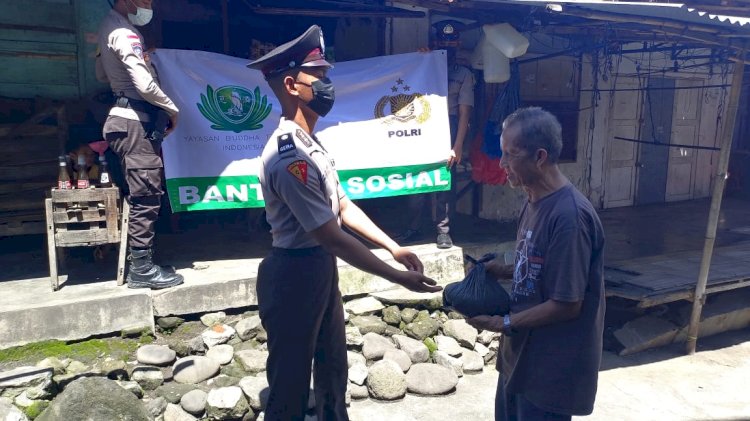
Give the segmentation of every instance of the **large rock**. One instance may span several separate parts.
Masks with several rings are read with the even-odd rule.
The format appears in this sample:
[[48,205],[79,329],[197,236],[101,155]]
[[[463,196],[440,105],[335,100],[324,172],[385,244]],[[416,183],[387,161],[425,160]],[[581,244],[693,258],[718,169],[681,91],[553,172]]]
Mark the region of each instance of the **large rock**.
[[370,332],[364,335],[363,340],[362,353],[367,360],[376,360],[382,358],[386,351],[390,349],[396,349],[396,347],[391,340],[375,333]]
[[483,357],[477,352],[465,349],[460,358],[463,363],[463,369],[465,373],[475,373],[483,371],[484,367],[484,361]]
[[386,307],[380,302],[376,299],[372,297],[363,297],[365,298],[355,299],[348,302],[344,305],[344,309],[348,312],[356,316],[363,315],[371,315],[381,310]]
[[368,390],[371,396],[376,399],[387,400],[393,400],[402,398],[406,393],[407,389],[406,378],[402,370],[395,362],[387,360],[381,360],[369,367],[367,384]]
[[402,335],[394,335],[393,338],[398,346],[398,348],[406,352],[413,364],[414,363],[422,363],[429,360],[430,353],[428,348],[422,342]]
[[364,335],[371,332],[376,333],[381,335],[385,332],[387,324],[379,318],[375,316],[357,316],[350,319],[351,324],[359,328],[360,333]]
[[221,365],[225,365],[232,361],[234,354],[234,349],[231,345],[225,344],[217,345],[211,348],[207,351],[206,356]]
[[431,310],[435,310],[442,307],[442,292],[428,293],[422,293],[410,291],[402,288],[368,294],[382,302],[397,305],[401,307],[423,307]]
[[265,408],[270,391],[267,378],[264,374],[263,376],[249,376],[245,377],[240,381],[239,385],[247,398],[250,406],[254,411],[259,411]]
[[401,320],[405,323],[411,323],[415,319],[419,312],[415,309],[411,308],[404,308],[401,312]]
[[186,384],[174,383],[170,382],[159,387],[153,392],[157,396],[164,397],[169,403],[178,404],[183,396],[196,388],[191,384]]
[[449,320],[444,324],[443,329],[446,335],[456,339],[460,345],[472,349],[477,339],[478,333],[477,329],[468,324],[465,320]]
[[358,327],[354,326],[348,326],[345,328],[346,346],[361,346],[363,343],[363,337]]
[[6,402],[4,399],[0,398],[0,420],[5,421],[28,421],[28,419],[24,413],[16,407],[10,402]]
[[167,317],[161,317],[156,320],[156,324],[163,330],[171,330],[175,329],[181,325],[185,322],[182,318],[174,316],[169,316]]
[[225,324],[218,324],[205,331],[201,335],[203,341],[208,348],[221,344],[223,344],[227,342],[233,337],[236,332],[232,327]]
[[250,409],[249,405],[240,387],[236,386],[227,387],[209,390],[206,402],[206,414],[209,419],[219,420],[234,419],[241,419]]
[[209,327],[213,327],[214,325],[223,323],[226,320],[227,316],[225,312],[217,312],[213,313],[207,313],[201,316],[200,320],[205,326]]
[[60,374],[64,374],[67,366],[69,364],[69,360],[64,361],[54,357],[50,357],[42,360],[36,364],[36,367],[43,368],[53,368],[53,374],[59,375]]
[[219,372],[220,368],[219,364],[209,358],[202,356],[191,356],[177,360],[173,366],[173,377],[175,382],[186,384],[196,384],[206,380],[214,376]]
[[179,402],[182,409],[188,413],[195,416],[200,416],[205,412],[206,406],[207,397],[207,393],[199,389],[195,389],[183,395]]
[[407,372],[412,364],[411,360],[408,354],[404,351],[400,349],[390,349],[385,352],[383,359],[386,360],[390,360],[395,362],[399,365],[403,372]]
[[401,312],[398,306],[393,306],[385,307],[382,312],[383,316],[383,321],[390,325],[395,326],[399,326],[401,319]]
[[494,332],[487,330],[483,330],[478,334],[477,339],[477,341],[482,344],[486,346],[488,346],[492,341],[493,340],[499,338],[500,334],[501,333]]
[[43,385],[52,381],[54,371],[53,368],[43,367],[23,366],[8,371],[0,372],[0,389],[11,388],[25,388]]
[[169,403],[163,415],[163,421],[196,421],[197,418],[185,411],[178,405],[173,404]]
[[144,394],[144,390],[137,382],[133,381],[126,381],[116,380],[116,383],[124,389],[134,394],[138,399],[143,398]]
[[235,325],[235,329],[239,337],[244,341],[248,340],[256,336],[257,334],[262,328],[261,320],[259,316],[255,315],[250,317],[242,319]]
[[166,366],[174,362],[177,353],[166,346],[149,344],[150,345],[144,345],[139,348],[136,353],[136,358],[139,363],[158,366]]
[[168,406],[168,402],[162,397],[158,397],[147,401],[146,406],[147,411],[153,416],[151,417],[157,418],[162,415],[165,411],[167,406]]
[[359,353],[352,351],[347,351],[347,356],[348,368],[352,367],[354,364],[361,363],[362,365],[366,365],[366,358],[362,355]]
[[405,326],[404,331],[407,335],[419,340],[424,340],[425,338],[433,336],[437,333],[440,326],[438,321],[430,318],[419,318]]
[[487,347],[480,342],[477,342],[474,347],[474,351],[481,357],[484,358],[490,351]]
[[84,420],[110,420],[151,421],[151,416],[142,403],[133,393],[125,390],[114,381],[100,377],[84,377],[69,384],[65,389],[36,420],[41,421]]
[[406,375],[406,379],[408,391],[416,394],[427,395],[441,395],[449,393],[454,390],[459,380],[457,375],[452,369],[435,364],[422,363],[424,364],[414,364]]
[[236,351],[235,357],[244,369],[249,373],[255,374],[266,370],[266,365],[268,357],[268,351],[254,350],[249,350]]
[[348,369],[348,380],[357,385],[364,385],[366,379],[368,375],[368,369],[365,365],[361,364],[356,364]]
[[461,347],[455,339],[451,337],[439,335],[434,338],[438,350],[444,352],[453,357],[460,356],[463,352]]
[[433,358],[435,363],[442,366],[452,369],[458,377],[463,377],[463,361],[457,358],[455,358],[444,352],[438,350],[433,353]]
[[131,376],[131,380],[137,382],[144,390],[149,391],[154,390],[164,383],[164,376],[160,368],[148,366],[138,366],[133,369]]
[[362,385],[362,386],[350,383],[348,385],[348,390],[352,399],[364,399],[369,397],[369,392],[367,386]]

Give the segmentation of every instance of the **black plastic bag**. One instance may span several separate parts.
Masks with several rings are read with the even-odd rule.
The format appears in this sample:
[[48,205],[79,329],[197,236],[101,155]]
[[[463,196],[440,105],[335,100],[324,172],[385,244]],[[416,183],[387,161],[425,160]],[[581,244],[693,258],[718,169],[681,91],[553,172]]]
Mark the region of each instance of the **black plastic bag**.
[[472,262],[474,266],[463,280],[446,285],[443,292],[443,304],[468,317],[474,317],[480,315],[504,315],[510,312],[510,296],[495,278],[486,275],[485,263],[494,259],[497,255],[490,252],[477,261],[470,256],[466,255],[466,259]]

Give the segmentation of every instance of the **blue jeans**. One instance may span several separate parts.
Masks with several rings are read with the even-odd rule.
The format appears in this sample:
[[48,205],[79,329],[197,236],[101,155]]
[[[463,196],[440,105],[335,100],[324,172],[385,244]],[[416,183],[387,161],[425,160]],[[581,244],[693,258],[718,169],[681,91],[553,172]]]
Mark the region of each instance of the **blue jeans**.
[[571,421],[573,416],[546,411],[536,406],[521,394],[507,394],[505,389],[503,377],[499,376],[495,402],[495,421]]

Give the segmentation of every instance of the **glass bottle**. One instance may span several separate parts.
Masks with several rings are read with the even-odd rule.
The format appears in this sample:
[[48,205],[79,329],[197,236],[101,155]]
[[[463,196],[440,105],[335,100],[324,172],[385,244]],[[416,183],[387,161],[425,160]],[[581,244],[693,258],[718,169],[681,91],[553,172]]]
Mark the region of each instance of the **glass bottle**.
[[100,166],[100,170],[99,187],[105,188],[106,187],[112,187],[113,185],[110,175],[107,162],[104,155],[100,155],[99,158]]
[[78,166],[77,189],[84,189],[89,188],[90,184],[88,174],[86,170],[86,163],[85,156],[79,154],[78,159]]
[[59,173],[57,183],[57,188],[63,190],[68,190],[73,188],[67,165],[67,158],[62,154],[59,158]]

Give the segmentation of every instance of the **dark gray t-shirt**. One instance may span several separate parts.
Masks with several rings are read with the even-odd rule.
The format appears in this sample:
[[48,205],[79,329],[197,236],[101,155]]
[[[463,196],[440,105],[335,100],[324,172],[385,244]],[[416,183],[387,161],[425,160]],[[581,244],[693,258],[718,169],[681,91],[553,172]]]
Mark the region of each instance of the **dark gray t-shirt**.
[[521,213],[517,235],[515,266],[511,296],[511,312],[516,313],[551,299],[564,302],[583,301],[581,315],[573,320],[522,331],[510,337],[503,337],[498,365],[506,382],[507,392],[522,394],[535,405],[545,410],[569,415],[584,415],[592,413],[602,352],[603,323],[605,306],[603,279],[603,255],[604,237],[602,225],[591,203],[573,185],[568,185],[534,203],[527,202]]

